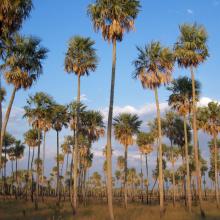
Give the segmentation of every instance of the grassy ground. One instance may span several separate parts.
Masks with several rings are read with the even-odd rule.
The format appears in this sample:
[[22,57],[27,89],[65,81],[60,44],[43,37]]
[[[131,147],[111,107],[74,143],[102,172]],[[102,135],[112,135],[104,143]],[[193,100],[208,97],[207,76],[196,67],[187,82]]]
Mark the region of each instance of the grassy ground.
[[[75,219],[80,220],[108,220],[108,210],[106,204],[100,205],[89,205],[86,207],[80,207],[77,215],[73,217],[71,213],[71,209],[69,203],[62,203],[62,206],[60,212],[55,207],[54,202],[48,201],[43,202],[45,203],[40,203],[38,211],[34,211],[34,206],[31,202],[17,201],[0,201],[0,220],[65,220]],[[123,207],[119,205],[114,207],[115,217],[116,220],[147,220],[145,219],[154,220],[159,220],[159,206],[149,206],[137,204],[130,204],[126,212]],[[198,207],[193,207],[193,211],[192,214],[188,214],[183,207],[177,204],[177,205],[174,209],[172,205],[167,205],[164,220],[197,220],[202,219],[200,216]],[[220,210],[217,209],[214,203],[205,203],[206,220],[220,220]],[[53,217],[55,216],[61,216],[59,217]]]

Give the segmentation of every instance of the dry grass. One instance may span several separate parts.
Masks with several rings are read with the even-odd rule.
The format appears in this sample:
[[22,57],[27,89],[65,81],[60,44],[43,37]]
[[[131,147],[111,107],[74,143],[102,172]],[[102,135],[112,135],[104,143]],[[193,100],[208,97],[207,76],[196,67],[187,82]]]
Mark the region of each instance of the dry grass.
[[[77,215],[73,217],[72,215],[70,206],[68,202],[62,203],[62,206],[60,210],[58,210],[52,201],[45,201],[44,203],[40,203],[38,211],[34,211],[34,206],[31,202],[17,201],[0,201],[0,220],[59,220],[68,220],[72,219],[83,220],[108,220],[108,210],[105,204],[102,205],[98,204],[94,205],[91,204],[86,207],[80,207]],[[159,206],[149,206],[137,204],[130,204],[127,210],[126,210],[120,205],[114,207],[115,217],[116,220],[155,220],[160,219],[159,214]],[[193,207],[193,211],[191,215],[185,211],[184,207],[177,204],[177,205],[174,209],[172,205],[167,205],[164,220],[197,220],[202,219],[200,216],[198,207]],[[205,203],[206,220],[220,220],[220,210],[217,209],[214,203]]]

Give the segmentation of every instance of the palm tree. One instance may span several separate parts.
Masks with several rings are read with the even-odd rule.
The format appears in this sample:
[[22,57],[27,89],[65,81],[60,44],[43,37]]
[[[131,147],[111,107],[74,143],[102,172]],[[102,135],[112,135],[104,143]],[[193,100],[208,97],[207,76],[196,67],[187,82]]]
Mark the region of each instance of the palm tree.
[[[35,149],[38,145],[38,130],[36,129],[29,129],[28,131],[24,133],[24,143],[28,145],[29,150],[28,155],[27,175],[26,178],[26,185],[28,185],[29,178],[30,172],[31,174],[31,178],[32,182],[31,187],[31,197],[33,201],[33,169],[34,155],[34,151]],[[32,147],[32,158],[30,163],[30,151]],[[27,190],[26,192],[26,200],[27,198]],[[31,169],[31,173],[30,171]]]
[[15,40],[15,44],[11,46],[11,51],[6,58],[4,66],[5,76],[6,82],[13,85],[13,90],[7,110],[5,116],[3,123],[1,134],[0,149],[2,148],[1,144],[3,140],[6,130],[12,106],[14,101],[15,95],[18,90],[22,88],[26,90],[30,88],[33,84],[39,77],[43,70],[42,63],[40,62],[46,58],[47,48],[41,47],[39,39],[32,37],[22,37],[16,34]]
[[142,121],[139,120],[137,115],[135,113],[134,115],[127,113],[124,113],[120,114],[116,117],[113,120],[114,131],[115,139],[119,141],[119,143],[123,145],[125,147],[124,158],[125,158],[124,163],[125,161],[124,168],[124,198],[125,208],[127,208],[127,160],[128,146],[134,144],[134,135],[136,135],[139,131],[140,126],[142,122]]
[[114,91],[115,83],[116,61],[116,41],[122,41],[124,33],[134,29],[134,22],[139,12],[140,8],[140,4],[139,0],[115,0],[111,1],[101,0],[96,0],[94,4],[90,4],[88,7],[88,13],[93,23],[94,28],[95,32],[101,30],[103,38],[109,42],[112,42],[113,46],[112,71],[111,85],[110,98],[108,118],[107,137],[107,164],[108,182],[107,186],[108,190],[108,202],[109,212],[111,220],[115,219],[114,218],[112,202],[112,173],[111,150],[111,143],[112,121],[113,113]]
[[218,152],[217,139],[218,135],[220,132],[220,106],[219,104],[214,102],[210,102],[207,107],[204,107],[198,108],[197,117],[197,123],[198,127],[202,129],[209,134],[213,136],[212,137],[214,142],[214,158],[215,176],[215,193],[217,206],[219,209],[220,204],[219,200],[218,183]]
[[[4,60],[6,54],[8,50],[9,45],[12,43],[12,35],[21,28],[23,22],[29,15],[33,5],[32,4],[32,0],[2,0],[0,6],[0,60]],[[0,101],[0,136],[1,138],[2,120],[2,105]],[[1,72],[0,73],[0,91],[2,91],[1,82]],[[0,144],[0,156],[2,153],[2,144]],[[2,93],[0,93],[0,100],[2,100]],[[1,156],[0,158],[0,167],[1,165]]]
[[[153,147],[152,145],[154,141],[155,138],[154,137],[151,133],[139,132],[141,133],[138,133],[136,142],[139,148],[139,152],[140,150],[141,154],[144,154],[146,159],[146,169],[147,185],[146,184],[147,192],[147,205],[149,201],[148,193],[149,189],[149,178],[148,161],[148,154],[149,154],[153,151]],[[143,183],[143,176],[142,178],[142,185]]]
[[138,53],[138,58],[134,62],[135,69],[134,76],[136,78],[138,77],[141,81],[143,87],[148,88],[154,90],[156,103],[157,113],[158,140],[159,154],[159,178],[160,200],[160,214],[163,215],[164,209],[164,200],[163,202],[164,194],[163,190],[162,157],[162,144],[161,125],[160,112],[158,96],[158,89],[161,84],[166,84],[170,82],[171,78],[171,74],[173,70],[174,62],[173,55],[169,48],[161,46],[160,42],[153,42],[143,48],[137,47]]
[[200,205],[201,215],[204,216],[205,214],[202,207],[202,200],[201,181],[201,177],[199,165],[198,148],[198,143],[196,117],[196,98],[195,83],[194,68],[196,68],[202,63],[206,60],[209,55],[207,45],[207,33],[204,27],[196,24],[190,25],[192,24],[184,24],[180,26],[180,35],[178,40],[174,47],[176,60],[179,66],[185,68],[190,68],[192,84],[192,98],[193,104],[192,108],[193,118],[193,142],[195,154],[196,169],[197,177],[197,187]]
[[57,137],[57,193],[58,205],[60,201],[60,175],[59,158],[59,133],[62,129],[64,127],[68,128],[69,116],[67,113],[67,109],[65,106],[61,105],[55,105],[51,108],[53,108],[52,113],[52,126],[55,131],[56,131]]
[[[52,115],[54,103],[55,103],[53,99],[48,95],[42,92],[38,92],[33,96],[29,96],[28,101],[27,99],[27,104],[24,108],[25,112],[24,117],[27,118],[32,127],[37,130],[38,134],[38,142],[37,140],[38,146],[38,153],[37,160],[39,163],[40,159],[40,155],[41,135],[41,131],[44,129],[45,125],[45,118],[50,114]],[[35,204],[35,208],[38,209],[38,201],[39,181],[39,171],[40,167],[37,163],[37,178],[36,183],[37,181],[37,185],[36,189],[37,189]]]
[[76,120],[76,128],[75,147],[74,152],[75,150],[74,157],[74,201],[73,205],[74,213],[76,212],[77,204],[77,182],[78,154],[78,137],[79,125],[80,91],[80,82],[81,76],[87,75],[91,72],[95,72],[97,65],[97,58],[96,51],[94,47],[95,42],[89,38],[87,38],[79,36],[75,36],[70,39],[65,59],[65,70],[69,73],[74,73],[77,75],[78,79],[77,103]]
[[21,159],[22,158],[24,153],[25,145],[22,144],[20,140],[16,140],[15,143],[14,147],[13,148],[15,158],[16,166],[16,181],[18,184],[18,173],[17,175],[18,167],[18,159]]
[[[193,100],[192,89],[192,80],[189,78],[185,76],[186,77],[179,77],[179,78],[172,81],[170,86],[167,89],[173,93],[169,96],[168,104],[172,107],[171,108],[177,111],[179,115],[183,117],[184,126],[184,142],[186,169],[187,178],[186,182],[188,207],[189,212],[191,212],[191,207],[192,203],[191,199],[190,174],[189,165],[189,161],[188,144],[190,141],[191,136],[189,136],[187,130],[189,130],[187,123],[187,116],[191,114],[193,103],[192,105]],[[199,98],[200,90],[200,84],[196,79],[195,81],[195,88],[196,100],[200,99]]]

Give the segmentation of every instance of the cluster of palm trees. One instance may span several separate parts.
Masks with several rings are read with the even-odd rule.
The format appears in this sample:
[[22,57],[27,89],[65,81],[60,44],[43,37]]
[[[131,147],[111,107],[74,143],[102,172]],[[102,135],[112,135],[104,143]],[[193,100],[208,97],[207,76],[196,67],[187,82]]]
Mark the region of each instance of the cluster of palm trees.
[[[115,77],[116,73],[116,49],[117,43],[122,41],[125,33],[134,30],[135,22],[141,7],[139,0],[97,0],[89,5],[87,11],[96,32],[101,31],[104,40],[112,44],[112,72],[108,118],[106,131],[107,137],[105,152],[106,161],[104,165],[104,171],[106,178],[107,197],[110,219],[114,219],[113,207],[112,172],[112,141],[113,133],[116,140],[125,147],[124,157],[119,157],[116,178],[123,181],[125,207],[127,208],[128,198],[128,177],[132,179],[137,174],[127,166],[128,146],[137,144],[141,154],[141,161],[144,154],[146,161],[146,180],[141,168],[140,181],[142,198],[144,202],[144,185],[146,186],[147,202],[148,198],[149,182],[148,159],[150,153],[156,148],[157,156],[157,165],[153,173],[159,188],[160,212],[162,217],[164,210],[164,183],[167,179],[171,179],[173,204],[175,205],[176,193],[176,178],[180,175],[186,187],[185,194],[186,203],[190,213],[192,205],[192,181],[194,172],[196,179],[196,197],[198,196],[201,213],[204,217],[202,189],[202,178],[207,169],[204,160],[200,155],[198,139],[198,130],[200,129],[211,135],[213,140],[210,144],[211,161],[210,178],[214,180],[216,201],[219,207],[218,179],[219,171],[218,135],[220,131],[220,107],[218,103],[212,102],[206,107],[197,108],[200,92],[200,83],[195,80],[194,72],[209,56],[207,44],[207,32],[203,26],[196,24],[184,24],[179,27],[180,35],[172,48],[161,45],[159,41],[153,41],[143,47],[137,47],[137,57],[133,62],[134,70],[133,77],[139,79],[144,89],[149,89],[154,91],[157,112],[156,119],[149,123],[149,132],[140,131],[141,121],[136,114],[123,113],[113,118]],[[96,71],[98,63],[97,54],[94,41],[88,37],[78,36],[70,38],[64,60],[65,72],[76,74],[78,83],[77,100],[65,106],[58,104],[49,94],[38,92],[28,98],[24,116],[32,128],[24,134],[24,142],[29,148],[27,169],[25,173],[26,189],[26,199],[29,191],[36,208],[38,207],[38,196],[43,194],[46,181],[45,174],[45,159],[46,135],[49,130],[53,129],[56,133],[57,146],[56,163],[51,176],[56,177],[56,188],[57,204],[59,204],[61,197],[66,191],[65,186],[68,186],[73,213],[76,213],[80,196],[85,200],[86,192],[86,176],[88,169],[92,164],[93,156],[91,152],[92,144],[105,134],[103,118],[100,112],[89,110],[81,102],[81,77]],[[3,176],[6,181],[6,163],[8,158],[12,161],[20,158],[23,154],[24,146],[20,141],[15,141],[7,132],[7,126],[16,92],[22,89],[28,90],[37,80],[43,71],[42,64],[47,55],[48,50],[41,45],[41,41],[35,37],[22,36],[18,32],[31,10],[32,6],[32,0],[3,0],[0,6],[0,46],[1,72],[8,84],[14,86],[3,121],[2,117],[2,105],[6,92],[4,88],[0,87],[0,156],[0,163]],[[158,89],[164,84],[171,93],[168,101],[171,111],[167,112],[163,119],[160,110]],[[176,62],[179,67],[190,71],[191,79],[187,77],[179,77],[173,81],[172,76]],[[61,146],[59,140],[62,129],[68,127],[72,130],[73,135],[66,137],[64,142]],[[101,178],[97,172],[88,184],[99,184]],[[66,177],[62,179],[65,156],[66,156]],[[175,164],[182,157],[182,165],[176,171]],[[163,137],[168,137],[170,144],[165,146]],[[170,172],[166,167],[166,161],[170,163]],[[35,147],[37,150],[37,157],[34,162]],[[193,144],[191,147],[191,132],[193,136]],[[41,157],[41,145],[43,145],[42,160]],[[69,155],[71,155],[71,160],[69,163]],[[7,184],[5,180],[5,191]],[[68,180],[68,184],[63,183]]]

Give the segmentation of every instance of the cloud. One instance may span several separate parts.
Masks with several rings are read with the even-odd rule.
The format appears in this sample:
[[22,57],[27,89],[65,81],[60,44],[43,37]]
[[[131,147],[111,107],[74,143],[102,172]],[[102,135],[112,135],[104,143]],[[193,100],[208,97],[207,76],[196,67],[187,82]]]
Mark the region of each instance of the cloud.
[[[88,98],[85,94],[81,94],[80,97],[80,101],[85,102],[90,102],[90,100]],[[77,100],[77,97],[74,97],[75,100]]]
[[208,97],[202,97],[198,103],[199,108],[200,107],[207,106],[209,102],[213,102],[211,101],[218,102],[220,105],[220,102],[216,100],[212,99]]
[[191,9],[187,9],[187,13],[190,14],[194,14],[193,10]]

